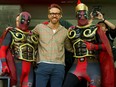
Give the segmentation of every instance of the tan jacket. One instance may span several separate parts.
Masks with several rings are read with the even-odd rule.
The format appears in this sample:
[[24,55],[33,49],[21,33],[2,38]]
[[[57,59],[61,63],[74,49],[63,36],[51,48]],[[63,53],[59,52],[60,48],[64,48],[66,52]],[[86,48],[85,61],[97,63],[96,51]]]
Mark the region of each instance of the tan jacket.
[[38,59],[37,62],[48,62],[56,64],[64,64],[65,52],[64,46],[69,52],[70,50],[72,53],[72,46],[67,36],[67,31],[68,33],[67,29],[60,25],[59,26],[56,32],[54,34],[52,30],[53,29],[51,29],[46,25],[42,24],[38,24],[33,30],[33,32],[39,35],[39,41],[38,50],[39,54],[38,52],[39,55],[37,59]]

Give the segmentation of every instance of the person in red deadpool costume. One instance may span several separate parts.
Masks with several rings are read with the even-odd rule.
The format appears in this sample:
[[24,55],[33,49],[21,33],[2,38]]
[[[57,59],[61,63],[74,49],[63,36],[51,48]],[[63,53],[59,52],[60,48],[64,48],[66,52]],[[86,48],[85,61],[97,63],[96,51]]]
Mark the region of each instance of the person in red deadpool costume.
[[21,12],[16,18],[16,27],[14,28],[8,28],[3,34],[1,40],[2,41],[0,49],[0,58],[2,62],[2,75],[6,75],[10,76],[11,80],[11,87],[32,87],[33,85],[33,74],[34,76],[33,69],[33,62],[35,62],[36,58],[36,54],[38,42],[38,36],[31,32],[32,31],[28,29],[31,19],[31,15],[27,12]]
[[78,22],[77,26],[73,26],[69,28],[68,36],[70,40],[72,43],[74,50],[74,55],[75,59],[73,64],[71,68],[68,72],[67,76],[64,82],[63,87],[78,87],[79,84],[82,79],[86,79],[88,83],[89,87],[114,87],[114,75],[115,77],[114,71],[115,73],[113,58],[111,48],[108,40],[105,34],[102,30],[100,26],[90,24],[88,20],[88,7],[84,4],[79,1],[78,0],[78,4],[76,7],[76,14],[77,22]]

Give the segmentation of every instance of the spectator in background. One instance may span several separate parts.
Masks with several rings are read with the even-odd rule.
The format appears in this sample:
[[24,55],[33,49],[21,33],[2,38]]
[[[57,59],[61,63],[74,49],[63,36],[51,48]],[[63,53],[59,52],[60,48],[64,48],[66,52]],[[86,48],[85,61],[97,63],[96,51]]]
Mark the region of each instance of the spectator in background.
[[91,12],[90,17],[91,17],[90,21],[91,19],[91,23],[95,18],[100,20],[98,23],[99,26],[101,26],[101,28],[105,33],[110,43],[112,50],[114,58],[114,61],[116,61],[116,47],[114,45],[114,40],[116,36],[116,26],[112,23],[106,19],[105,19],[103,14],[101,12],[97,11],[97,13],[98,15],[94,17]]

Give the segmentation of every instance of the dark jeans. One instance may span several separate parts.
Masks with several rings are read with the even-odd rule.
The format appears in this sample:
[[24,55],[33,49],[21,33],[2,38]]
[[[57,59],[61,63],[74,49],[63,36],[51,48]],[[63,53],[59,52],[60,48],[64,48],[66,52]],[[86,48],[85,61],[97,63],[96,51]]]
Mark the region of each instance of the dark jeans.
[[50,84],[51,86],[49,87],[62,87],[62,85],[64,78],[65,70],[64,65],[58,64],[53,64],[45,63],[42,63],[38,64],[36,69],[35,70],[36,83],[36,87],[46,87],[49,80],[50,80]]

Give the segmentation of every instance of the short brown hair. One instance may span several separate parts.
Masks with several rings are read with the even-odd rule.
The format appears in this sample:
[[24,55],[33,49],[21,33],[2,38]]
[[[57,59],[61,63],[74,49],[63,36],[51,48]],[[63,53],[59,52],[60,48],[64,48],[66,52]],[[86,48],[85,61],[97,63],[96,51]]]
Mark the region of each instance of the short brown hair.
[[62,15],[62,8],[57,4],[51,4],[48,8],[48,13],[50,9],[53,8],[58,8],[61,12]]

